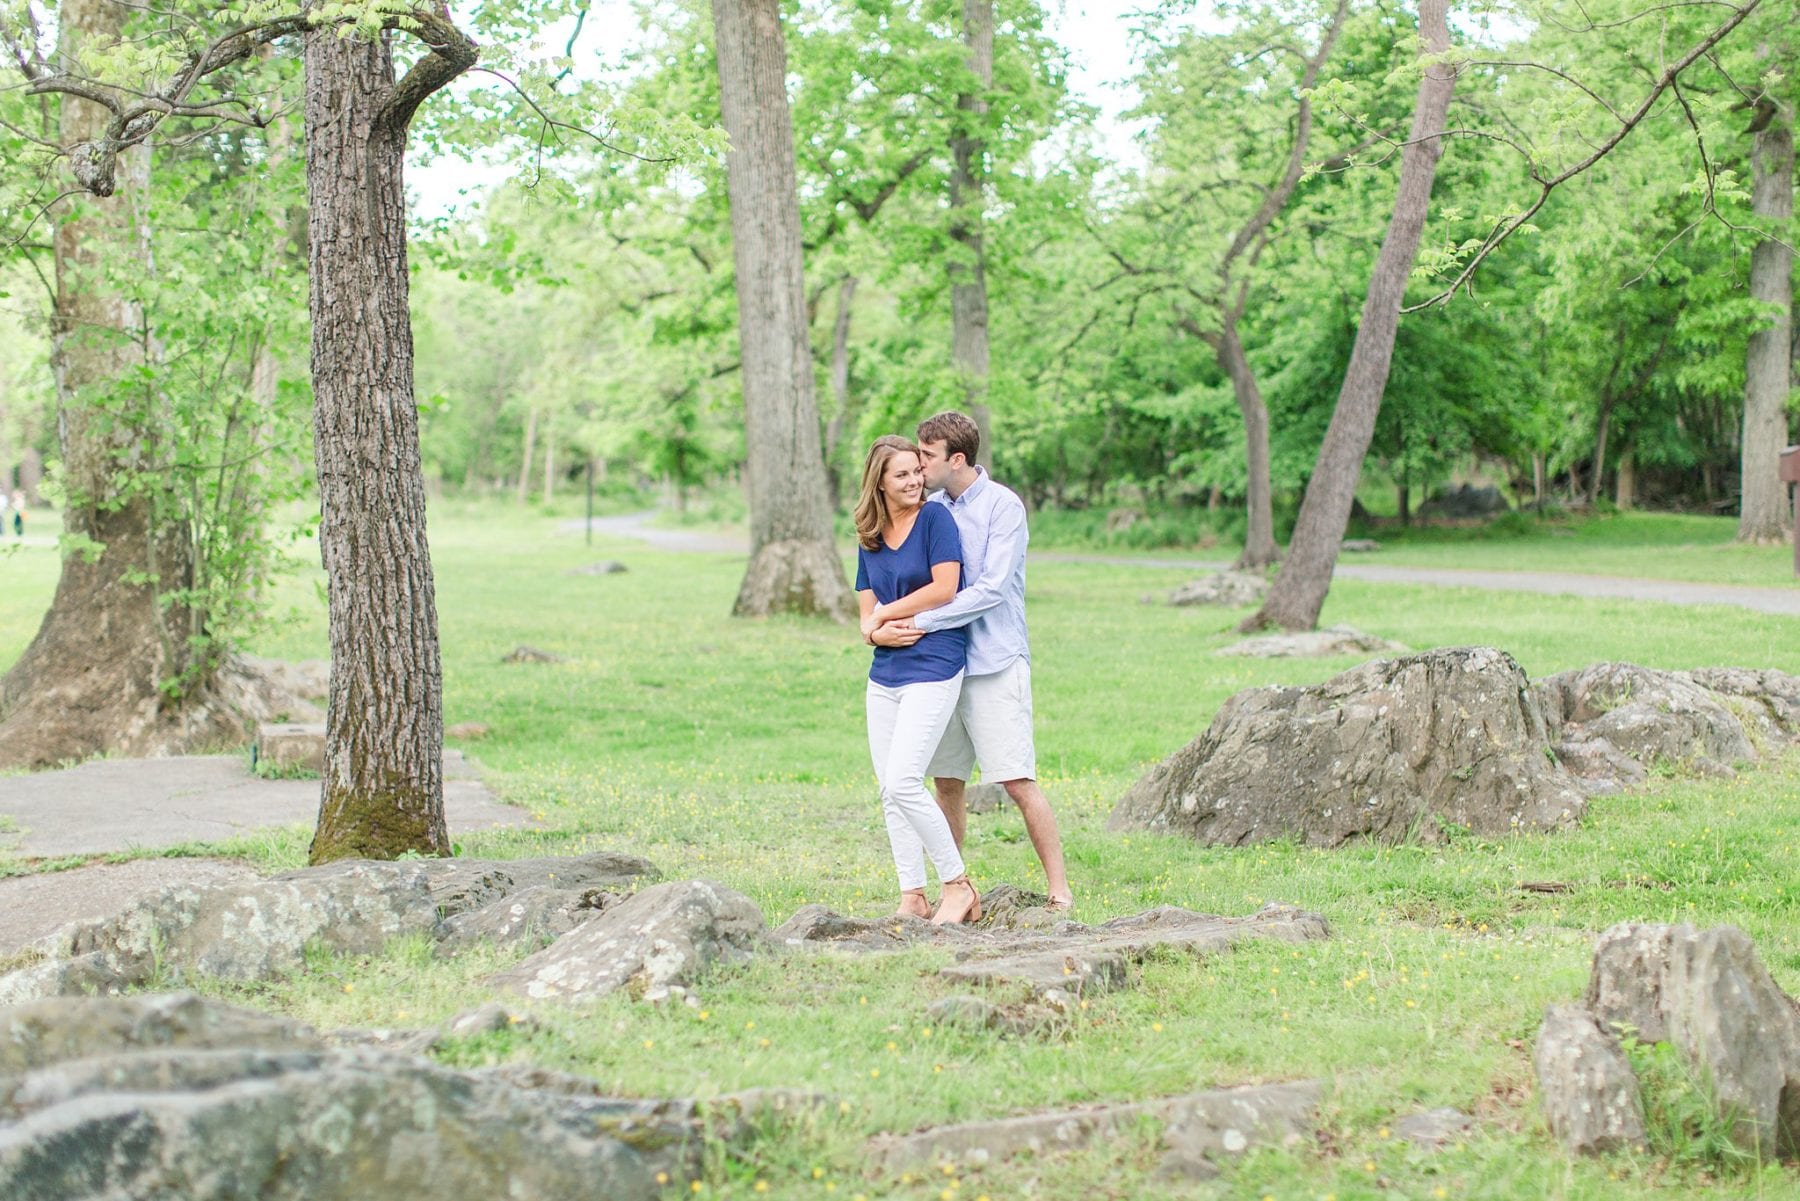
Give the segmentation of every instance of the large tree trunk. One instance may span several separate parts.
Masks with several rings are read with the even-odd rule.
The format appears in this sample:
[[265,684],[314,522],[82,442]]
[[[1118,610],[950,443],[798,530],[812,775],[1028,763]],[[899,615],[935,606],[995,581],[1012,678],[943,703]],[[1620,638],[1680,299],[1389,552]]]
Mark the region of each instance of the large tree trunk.
[[[1294,630],[1314,628],[1328,591],[1354,498],[1356,484],[1374,429],[1390,370],[1401,302],[1428,212],[1435,169],[1442,152],[1441,136],[1454,84],[1453,70],[1437,64],[1426,69],[1418,91],[1411,131],[1402,153],[1400,177],[1392,217],[1371,277],[1345,381],[1306,491],[1286,560],[1262,607],[1239,628],[1247,632],[1275,625]],[[1426,55],[1441,54],[1450,47],[1446,0],[1419,0],[1420,29]]]
[[1247,473],[1247,524],[1244,548],[1237,562],[1240,568],[1263,568],[1280,561],[1280,553],[1273,532],[1268,412],[1238,335],[1235,319],[1227,312],[1223,328],[1214,342],[1216,357],[1231,381],[1244,424]]
[[[0,768],[41,767],[106,752],[151,756],[242,739],[244,726],[222,707],[201,703],[207,679],[195,677],[187,606],[157,603],[159,595],[189,586],[194,552],[185,522],[159,511],[152,495],[125,487],[124,473],[151,469],[158,431],[153,398],[125,392],[154,386],[125,378],[149,361],[153,344],[142,307],[124,291],[132,275],[149,270],[147,147],[120,152],[110,197],[88,196],[54,231],[55,289],[52,362],[57,389],[59,446],[63,470],[65,534],[86,544],[66,554],[54,600],[33,641],[0,682]],[[58,10],[61,61],[77,64],[119,39],[130,9],[109,0],[65,0]],[[111,113],[86,99],[62,96],[59,135],[66,147],[104,137]],[[35,454],[26,454],[20,485],[36,496]]]
[[332,662],[320,814],[309,857],[315,863],[346,857],[391,858],[407,851],[446,856],[452,851],[443,813],[441,671],[414,390],[402,163],[410,111],[394,112],[396,89],[388,40],[349,36],[329,27],[305,35],[306,127],[316,459],[321,500],[320,544],[328,581]]
[[965,406],[981,432],[980,461],[991,466],[993,452],[991,416],[987,401],[990,366],[988,297],[986,287],[983,230],[985,140],[978,131],[989,109],[985,93],[993,88],[994,0],[963,0],[964,38],[968,51],[967,64],[981,92],[958,95],[957,129],[951,140],[953,166],[950,178],[950,237],[953,244],[949,268],[952,297],[952,360],[964,386]]
[[849,385],[849,339],[851,326],[853,297],[858,285],[858,277],[847,274],[840,283],[837,314],[834,323],[830,378],[835,410],[826,425],[824,450],[829,494],[834,507],[843,503],[844,491],[841,475],[839,449],[845,433],[851,428],[851,395]]
[[[1789,443],[1786,407],[1792,368],[1792,252],[1782,240],[1768,238],[1753,247],[1750,272],[1750,298],[1769,307],[1770,320],[1749,336],[1746,367],[1746,390],[1741,451],[1741,502],[1738,540],[1759,543],[1778,543],[1792,536],[1786,486],[1779,478],[1779,453]],[[1763,102],[1770,111],[1758,113],[1767,123],[1753,136],[1753,211],[1780,229],[1792,217],[1794,190],[1793,113],[1772,94]]]
[[833,541],[806,315],[792,124],[787,98],[785,50],[777,0],[713,0],[723,122],[730,140],[727,167],[738,302],[753,554],[733,610],[740,617],[792,612],[848,620],[856,606]]

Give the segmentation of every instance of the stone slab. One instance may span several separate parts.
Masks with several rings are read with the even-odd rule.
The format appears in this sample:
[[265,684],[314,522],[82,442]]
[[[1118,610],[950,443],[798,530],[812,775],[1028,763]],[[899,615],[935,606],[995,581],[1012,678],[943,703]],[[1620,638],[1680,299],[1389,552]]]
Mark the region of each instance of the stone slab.
[[[95,760],[69,769],[0,778],[0,822],[17,828],[4,845],[5,852],[21,858],[43,858],[165,848],[192,842],[220,840],[262,829],[315,822],[321,788],[318,779],[262,780],[250,772],[246,757],[229,755]],[[474,769],[459,752],[445,753],[445,812],[452,833],[495,827],[535,827],[525,810],[502,803],[482,784]]]
[[256,878],[257,873],[247,865],[234,861],[203,858],[155,858],[108,864],[97,864],[62,872],[45,872],[0,879],[0,959],[71,922],[108,918],[145,893],[154,893],[172,884],[211,884]]

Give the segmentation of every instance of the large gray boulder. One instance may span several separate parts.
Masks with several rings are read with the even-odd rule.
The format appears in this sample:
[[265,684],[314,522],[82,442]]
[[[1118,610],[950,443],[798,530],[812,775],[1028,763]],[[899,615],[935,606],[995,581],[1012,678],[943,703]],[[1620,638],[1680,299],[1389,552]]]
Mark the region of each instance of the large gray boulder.
[[574,1088],[532,1088],[499,1073],[459,1072],[384,1051],[327,1049],[305,1028],[188,997],[140,997],[61,999],[0,1011],[0,1197],[65,1201],[350,1201],[414,1195],[425,1181],[441,1196],[560,1200],[583,1196],[650,1199],[666,1194],[658,1179],[696,1174],[707,1129],[689,1104],[613,1099]]
[[712,967],[745,964],[766,938],[767,927],[760,909],[748,897],[710,881],[696,880],[656,885],[575,928],[514,967],[489,977],[489,983],[531,998],[585,1002],[625,987],[640,996],[691,984]]
[[161,977],[207,976],[238,981],[265,980],[297,970],[308,946],[348,955],[375,954],[394,938],[409,935],[442,936],[447,918],[478,914],[525,887],[558,885],[577,890],[622,887],[654,875],[654,867],[634,857],[602,853],[587,856],[510,861],[424,860],[402,862],[342,861],[262,879],[174,885],[138,897],[112,916],[72,924],[39,941],[30,955],[36,960],[0,978],[0,1005],[53,995],[117,991]]
[[1545,718],[1521,668],[1509,655],[1490,647],[1450,648],[1362,665],[1313,687],[1250,688],[1228,699],[1203,735],[1145,775],[1117,802],[1108,829],[1178,833],[1212,844],[1237,845],[1290,837],[1312,846],[1335,847],[1357,839],[1443,841],[1447,825],[1487,836],[1564,827],[1578,821],[1588,802],[1570,775],[1550,755]]
[[1603,792],[1638,783],[1651,767],[1671,767],[1712,775],[1730,775],[1737,766],[1759,760],[1765,753],[1783,750],[1800,736],[1800,679],[1778,671],[1735,668],[1706,668],[1683,672],[1652,669],[1627,663],[1609,662],[1546,677],[1534,685],[1557,753],[1590,792]]
[[1757,757],[1740,720],[1723,702],[1721,697],[1684,673],[1657,670],[1626,663],[1608,662],[1543,678],[1536,686],[1553,737],[1568,738],[1577,727],[1582,738],[1601,738],[1626,757],[1646,766],[1658,763],[1689,764],[1717,771]]
[[1550,1131],[1573,1152],[1591,1154],[1644,1145],[1645,1124],[1638,1082],[1618,1042],[1598,1026],[1592,1014],[1579,1006],[1563,1004],[1549,1006],[1534,1048],[1534,1065],[1538,1078],[1540,1099]]

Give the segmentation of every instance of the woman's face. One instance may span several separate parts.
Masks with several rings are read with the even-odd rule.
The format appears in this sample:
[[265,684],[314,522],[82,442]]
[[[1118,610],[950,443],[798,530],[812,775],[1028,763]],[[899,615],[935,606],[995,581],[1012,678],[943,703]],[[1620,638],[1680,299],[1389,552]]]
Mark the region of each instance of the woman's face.
[[917,454],[912,452],[897,452],[887,458],[881,483],[882,491],[891,511],[902,512],[918,506],[923,499],[924,483],[921,463]]

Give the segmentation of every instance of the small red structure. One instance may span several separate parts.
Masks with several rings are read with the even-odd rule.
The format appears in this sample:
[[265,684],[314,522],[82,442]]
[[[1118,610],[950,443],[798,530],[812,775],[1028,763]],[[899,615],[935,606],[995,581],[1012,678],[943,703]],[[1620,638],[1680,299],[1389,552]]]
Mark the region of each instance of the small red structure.
[[[1785,483],[1800,485],[1800,445],[1787,447],[1781,454],[1779,460],[1779,477]],[[1800,495],[1796,495],[1794,504],[1795,518],[1795,575],[1800,578]]]

